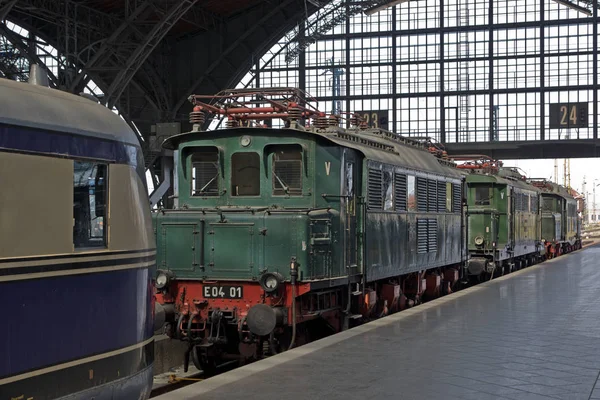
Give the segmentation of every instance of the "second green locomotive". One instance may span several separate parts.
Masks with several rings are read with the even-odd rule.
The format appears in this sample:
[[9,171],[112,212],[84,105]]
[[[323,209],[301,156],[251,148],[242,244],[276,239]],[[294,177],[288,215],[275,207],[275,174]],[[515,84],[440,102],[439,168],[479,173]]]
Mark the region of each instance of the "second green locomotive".
[[490,274],[504,274],[539,261],[544,254],[544,247],[540,238],[541,226],[539,208],[540,190],[527,182],[525,178],[517,170],[503,167],[498,162],[490,161],[467,162],[459,167],[471,172],[466,176],[467,192],[467,206],[466,210],[468,225],[467,244],[470,256],[465,268],[470,276],[479,276],[484,272]]

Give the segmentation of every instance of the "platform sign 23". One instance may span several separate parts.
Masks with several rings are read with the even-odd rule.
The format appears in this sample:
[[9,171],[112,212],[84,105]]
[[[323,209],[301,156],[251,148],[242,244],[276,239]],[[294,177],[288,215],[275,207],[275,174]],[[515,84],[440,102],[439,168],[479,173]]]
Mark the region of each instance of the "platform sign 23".
[[556,103],[550,104],[549,113],[549,127],[552,129],[567,128],[565,129],[574,128],[583,128],[588,127],[588,103],[584,102],[578,102],[576,103]]
[[388,116],[389,110],[371,110],[369,111],[357,111],[356,114],[360,115],[366,122],[368,127],[373,128],[389,129],[388,126]]

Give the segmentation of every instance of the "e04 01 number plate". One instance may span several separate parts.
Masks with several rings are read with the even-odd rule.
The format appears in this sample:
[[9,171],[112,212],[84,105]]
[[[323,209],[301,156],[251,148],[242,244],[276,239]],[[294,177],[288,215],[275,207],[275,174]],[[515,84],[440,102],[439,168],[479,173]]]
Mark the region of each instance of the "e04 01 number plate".
[[217,286],[207,285],[203,287],[203,298],[214,298],[235,299],[239,299],[243,298],[243,286],[226,286],[228,285],[221,286]]

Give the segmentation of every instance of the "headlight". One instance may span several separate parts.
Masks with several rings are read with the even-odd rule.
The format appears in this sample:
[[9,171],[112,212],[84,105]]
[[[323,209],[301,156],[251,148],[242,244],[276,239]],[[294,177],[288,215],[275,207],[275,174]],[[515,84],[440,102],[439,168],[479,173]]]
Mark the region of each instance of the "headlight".
[[284,277],[280,274],[276,272],[265,272],[260,278],[259,282],[263,290],[267,293],[272,293],[278,290],[280,285],[284,281]]
[[159,270],[155,281],[155,285],[157,289],[161,290],[167,286],[170,280],[170,275],[169,273],[165,271]]
[[484,238],[480,236],[476,236],[474,240],[475,244],[479,246],[483,244],[484,242]]

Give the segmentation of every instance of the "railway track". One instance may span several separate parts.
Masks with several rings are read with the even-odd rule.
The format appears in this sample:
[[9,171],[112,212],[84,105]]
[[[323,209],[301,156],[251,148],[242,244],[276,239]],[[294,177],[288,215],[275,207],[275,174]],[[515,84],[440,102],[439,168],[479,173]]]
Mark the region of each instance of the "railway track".
[[218,366],[217,371],[212,374],[207,374],[202,371],[188,375],[184,377],[180,377],[175,374],[170,375],[169,383],[152,389],[150,398],[153,398],[163,394],[168,393],[189,385],[209,378],[234,369],[239,365],[238,361],[228,361]]

